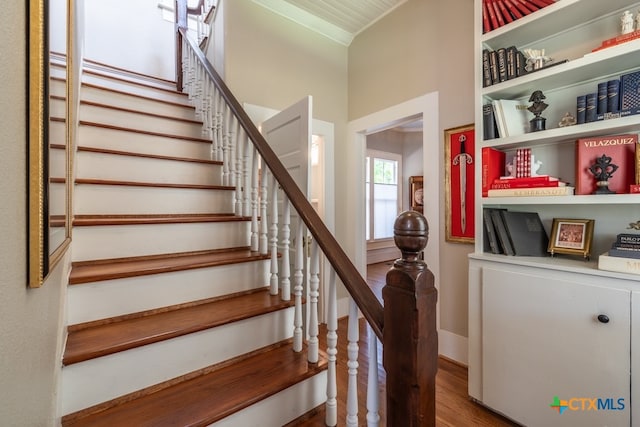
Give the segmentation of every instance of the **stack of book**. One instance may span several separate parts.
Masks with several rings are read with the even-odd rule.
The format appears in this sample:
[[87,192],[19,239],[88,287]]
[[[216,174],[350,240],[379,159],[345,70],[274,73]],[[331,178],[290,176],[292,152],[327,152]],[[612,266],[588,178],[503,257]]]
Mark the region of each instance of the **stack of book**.
[[640,274],[640,234],[623,233],[617,235],[616,241],[612,245],[611,249],[606,253],[600,256],[598,262],[598,268],[602,270],[630,273],[636,274]]
[[612,38],[603,41],[600,46],[599,46],[591,51],[594,52],[611,47],[627,42],[638,39],[640,38],[640,29],[636,29],[635,31],[626,34],[622,34]]
[[630,115],[640,114],[640,70],[622,75],[618,78],[598,83],[596,92],[578,96],[576,102],[576,107],[577,115],[576,120],[578,124],[588,123],[601,120],[623,117]]
[[485,245],[484,250],[489,253],[522,256],[546,256],[548,249],[548,238],[539,216],[536,212],[529,212],[509,211],[505,209],[491,208],[483,208],[483,216]]
[[514,21],[520,18],[554,3],[554,0],[483,0],[482,7],[483,33],[497,29],[504,25]]

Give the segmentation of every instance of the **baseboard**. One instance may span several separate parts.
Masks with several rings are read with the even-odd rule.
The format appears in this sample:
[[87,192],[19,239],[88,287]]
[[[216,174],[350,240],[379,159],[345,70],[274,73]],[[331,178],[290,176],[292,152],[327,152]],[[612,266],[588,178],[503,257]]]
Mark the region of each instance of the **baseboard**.
[[438,331],[438,340],[439,354],[444,357],[468,367],[468,339],[464,337],[442,329]]

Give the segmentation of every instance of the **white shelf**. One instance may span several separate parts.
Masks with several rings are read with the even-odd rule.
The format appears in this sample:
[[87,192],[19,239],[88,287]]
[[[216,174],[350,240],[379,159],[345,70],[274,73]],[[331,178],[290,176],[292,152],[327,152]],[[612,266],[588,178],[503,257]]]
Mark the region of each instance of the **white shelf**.
[[482,206],[511,205],[566,205],[568,204],[577,206],[580,205],[636,205],[640,203],[640,194],[614,194],[612,195],[584,195],[562,196],[523,197],[485,197],[481,199]]

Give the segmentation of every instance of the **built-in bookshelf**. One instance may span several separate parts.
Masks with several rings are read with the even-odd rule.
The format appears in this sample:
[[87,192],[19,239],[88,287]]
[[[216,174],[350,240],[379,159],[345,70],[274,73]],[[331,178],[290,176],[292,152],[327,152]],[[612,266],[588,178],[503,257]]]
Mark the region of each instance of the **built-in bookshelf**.
[[[598,256],[608,251],[619,233],[640,233],[629,226],[640,220],[640,194],[578,195],[528,197],[482,197],[482,168],[478,167],[475,176],[475,246],[469,262],[469,393],[472,398],[526,425],[616,425],[631,425],[630,410],[640,413],[640,398],[631,401],[631,395],[640,396],[640,379],[630,378],[629,372],[640,372],[640,328],[631,329],[630,325],[640,323],[640,275],[598,269]],[[557,177],[575,187],[576,181],[576,143],[581,139],[640,133],[640,114],[608,115],[606,119],[567,126],[559,125],[566,113],[577,117],[577,97],[596,92],[599,84],[640,70],[640,37],[602,47],[603,42],[620,36],[622,14],[628,10],[635,16],[640,13],[640,2],[617,0],[560,0],[487,32],[482,19],[484,2],[475,0],[475,95],[476,165],[481,161],[483,148],[490,147],[509,153],[529,147],[541,165],[539,173]],[[590,259],[564,254],[536,257],[489,253],[483,218],[484,208],[537,213],[550,239],[554,218],[594,219]],[[540,115],[546,119],[545,130],[485,139],[483,107],[497,100],[518,101],[530,105],[529,97],[538,89],[544,93],[547,107]],[[483,53],[511,47],[523,52],[543,52],[547,62],[539,69],[487,85]],[[570,415],[563,418],[549,408],[555,394],[563,399],[573,396],[619,396],[625,400],[625,410]],[[531,120],[534,114],[524,111]],[[572,340],[579,335],[583,341]]]

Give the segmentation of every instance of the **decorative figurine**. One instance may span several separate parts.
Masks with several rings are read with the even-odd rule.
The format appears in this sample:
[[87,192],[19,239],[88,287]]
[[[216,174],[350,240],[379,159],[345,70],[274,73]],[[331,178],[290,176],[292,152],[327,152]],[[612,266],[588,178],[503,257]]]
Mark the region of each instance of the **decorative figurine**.
[[543,100],[547,98],[544,95],[541,90],[535,90],[532,94],[529,101],[534,103],[526,109],[536,116],[530,121],[530,131],[533,132],[540,131],[545,129],[546,118],[539,116],[548,106]]
[[570,112],[566,112],[562,119],[561,120],[558,124],[559,127],[563,127],[575,125],[577,123],[576,118],[572,116]]
[[633,32],[634,22],[633,16],[628,10],[626,11],[625,11],[621,17],[621,34],[627,34]]
[[613,174],[618,169],[618,165],[612,164],[612,158],[603,154],[602,156],[597,158],[595,163],[590,166],[589,170],[595,177],[597,181],[597,188],[592,194],[615,194],[615,191],[613,191],[608,188],[609,180]]
[[530,175],[533,177],[540,175],[537,173],[542,165],[542,163],[540,160],[536,160],[534,154],[531,154],[531,166]]
[[640,9],[639,9],[636,14],[635,19],[636,26],[636,30],[640,30]]
[[545,56],[545,49],[523,49],[523,53],[527,59],[527,69],[529,72],[541,69],[552,60],[547,56]]

